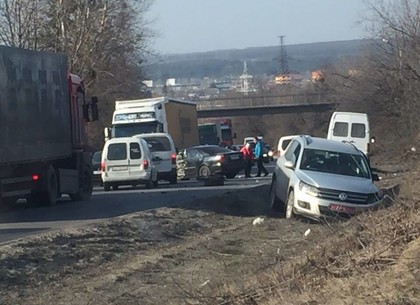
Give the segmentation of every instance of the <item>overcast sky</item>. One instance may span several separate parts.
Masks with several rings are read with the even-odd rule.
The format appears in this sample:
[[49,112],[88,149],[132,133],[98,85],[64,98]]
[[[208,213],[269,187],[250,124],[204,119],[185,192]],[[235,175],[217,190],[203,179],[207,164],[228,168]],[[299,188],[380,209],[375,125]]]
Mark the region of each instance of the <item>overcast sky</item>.
[[285,44],[292,44],[357,39],[365,37],[364,28],[358,24],[362,17],[365,6],[363,0],[155,0],[149,13],[151,18],[155,19],[154,27],[161,35],[154,40],[154,48],[161,53],[185,53],[225,49],[254,47],[259,46],[277,46],[279,42],[278,35],[285,35]]

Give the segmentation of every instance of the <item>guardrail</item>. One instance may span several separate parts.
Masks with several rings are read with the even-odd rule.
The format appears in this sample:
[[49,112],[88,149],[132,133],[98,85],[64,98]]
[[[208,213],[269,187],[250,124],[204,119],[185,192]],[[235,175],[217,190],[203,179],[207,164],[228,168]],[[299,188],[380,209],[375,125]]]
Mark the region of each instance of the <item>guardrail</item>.
[[197,101],[197,110],[212,110],[225,108],[226,109],[234,109],[264,107],[271,107],[293,105],[306,105],[326,103],[329,102],[325,95],[315,94],[302,94],[300,95],[294,95],[272,96],[253,96],[249,97],[227,98],[214,99],[203,101]]

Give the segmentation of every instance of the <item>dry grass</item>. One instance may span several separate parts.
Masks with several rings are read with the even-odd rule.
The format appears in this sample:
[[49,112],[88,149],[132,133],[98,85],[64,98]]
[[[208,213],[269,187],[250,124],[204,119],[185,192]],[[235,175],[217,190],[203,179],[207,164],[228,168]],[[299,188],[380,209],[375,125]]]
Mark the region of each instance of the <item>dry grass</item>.
[[417,184],[420,178],[418,166],[405,179],[400,188],[400,196],[394,199],[391,207],[357,216],[345,223],[331,224],[331,235],[315,249],[291,260],[281,261],[273,268],[262,271],[247,282],[246,288],[241,288],[234,283],[228,283],[214,296],[208,299],[206,304],[256,304],[260,305],[283,304],[420,304],[420,289],[417,285],[420,281],[420,210],[420,191]]

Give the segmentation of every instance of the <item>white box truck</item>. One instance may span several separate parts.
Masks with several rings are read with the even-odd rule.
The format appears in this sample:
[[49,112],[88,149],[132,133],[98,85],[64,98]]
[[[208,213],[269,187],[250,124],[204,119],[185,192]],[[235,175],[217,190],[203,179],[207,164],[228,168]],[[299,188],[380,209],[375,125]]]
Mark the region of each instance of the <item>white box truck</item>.
[[150,133],[169,133],[172,137],[177,149],[181,149],[199,144],[197,117],[197,109],[195,103],[181,101],[165,97],[157,97],[154,98],[119,101],[115,101],[115,110],[112,117],[112,126],[109,128],[105,128],[105,141],[111,138],[127,137],[139,134]]

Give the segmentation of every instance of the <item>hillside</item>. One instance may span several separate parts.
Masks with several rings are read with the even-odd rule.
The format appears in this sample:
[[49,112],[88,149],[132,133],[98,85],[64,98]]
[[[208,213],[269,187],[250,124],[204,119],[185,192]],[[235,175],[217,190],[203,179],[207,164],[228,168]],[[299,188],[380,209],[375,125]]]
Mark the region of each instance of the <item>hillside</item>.
[[[278,70],[278,62],[273,59],[279,56],[279,46],[269,46],[265,47],[255,47],[243,49],[218,50],[216,51],[196,53],[163,55],[159,60],[151,59],[148,61],[157,63],[149,65],[146,68],[149,78],[155,80],[160,80],[168,78],[196,78],[211,77],[216,78],[242,74],[243,68],[243,62],[247,60],[248,70],[252,75],[275,74]],[[322,67],[345,58],[357,57],[361,52],[366,41],[364,40],[351,40],[347,41],[324,42],[292,45],[286,45],[286,50],[289,57],[289,70],[299,72],[305,72]]]

